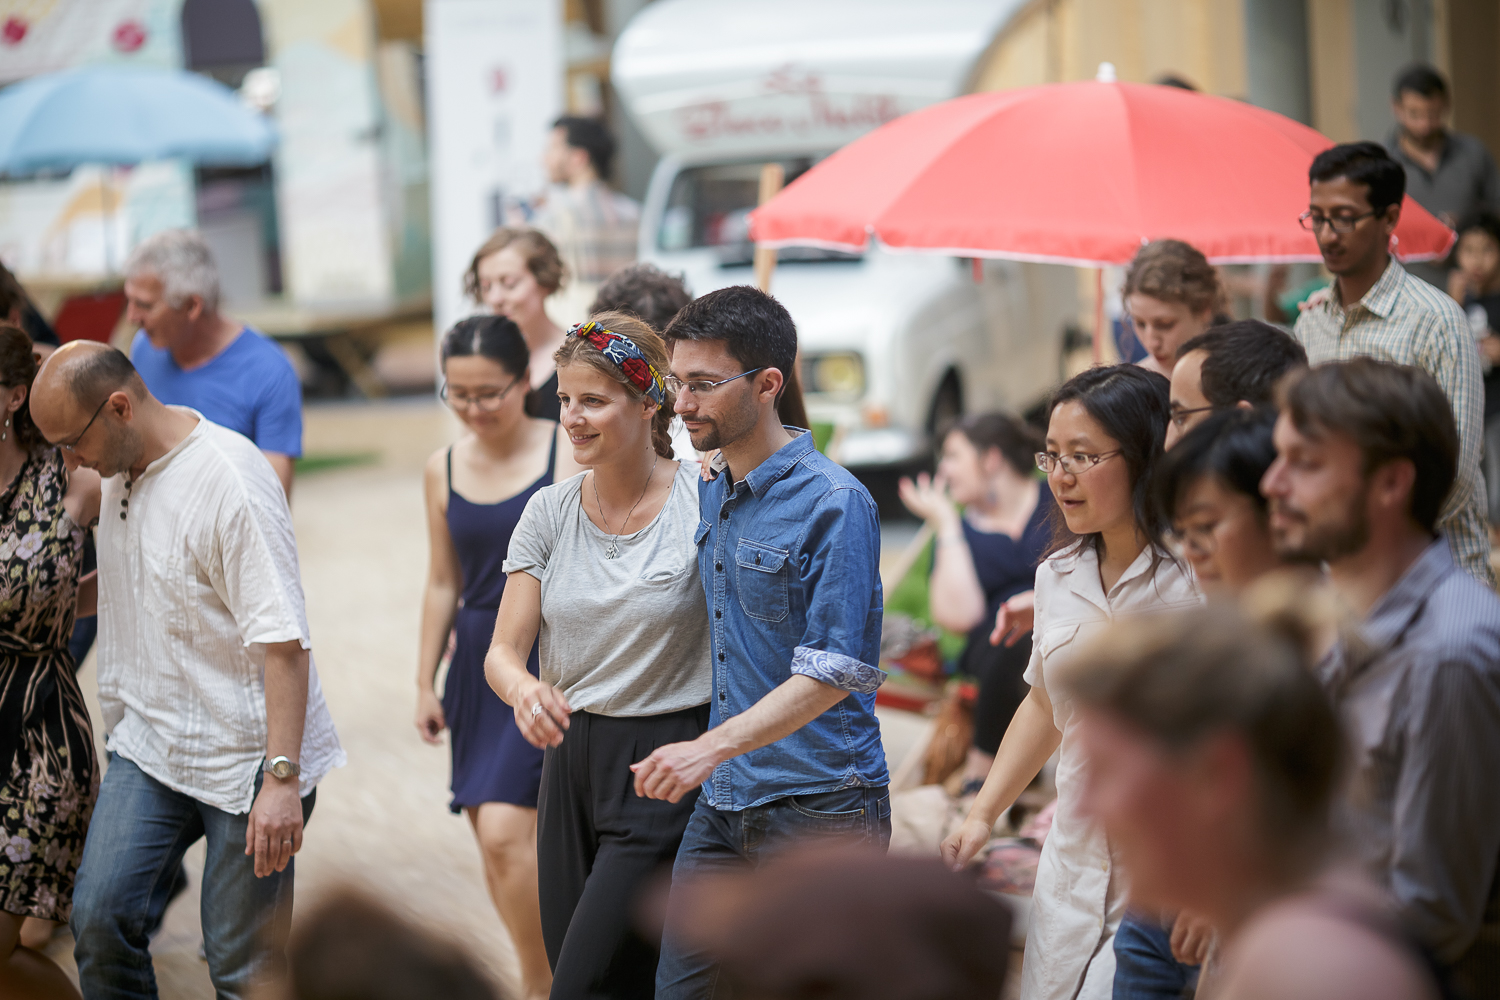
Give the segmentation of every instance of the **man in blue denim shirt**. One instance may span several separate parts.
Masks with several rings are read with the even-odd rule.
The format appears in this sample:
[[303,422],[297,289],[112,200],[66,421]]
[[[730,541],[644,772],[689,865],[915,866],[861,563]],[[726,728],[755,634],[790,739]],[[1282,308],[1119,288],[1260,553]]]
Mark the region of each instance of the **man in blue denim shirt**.
[[[714,480],[700,484],[699,566],[711,619],[713,683],[710,730],[694,741],[663,746],[633,767],[637,794],[674,801],[701,784],[703,788],[674,866],[674,880],[750,865],[808,838],[833,835],[884,847],[890,837],[888,778],[873,696],[884,676],[878,665],[882,614],[878,512],[870,495],[850,474],[815,451],[810,433],[781,425],[775,406],[796,355],[796,330],[790,316],[772,297],[751,287],[737,286],[710,293],[684,307],[668,328],[676,406],[698,450],[717,450]],[[664,931],[657,997],[711,998],[718,977],[712,958],[678,933],[675,906]]]

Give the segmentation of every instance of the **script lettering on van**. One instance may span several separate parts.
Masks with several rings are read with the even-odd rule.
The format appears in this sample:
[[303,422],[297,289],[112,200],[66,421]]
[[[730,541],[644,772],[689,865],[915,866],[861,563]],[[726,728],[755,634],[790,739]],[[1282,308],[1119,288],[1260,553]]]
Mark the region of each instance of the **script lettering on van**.
[[906,112],[896,95],[876,93],[828,93],[819,74],[787,63],[762,79],[758,94],[734,100],[708,100],[678,110],[678,125],[684,137],[693,142],[709,142],[732,138],[808,137],[817,133],[846,140],[878,127]]

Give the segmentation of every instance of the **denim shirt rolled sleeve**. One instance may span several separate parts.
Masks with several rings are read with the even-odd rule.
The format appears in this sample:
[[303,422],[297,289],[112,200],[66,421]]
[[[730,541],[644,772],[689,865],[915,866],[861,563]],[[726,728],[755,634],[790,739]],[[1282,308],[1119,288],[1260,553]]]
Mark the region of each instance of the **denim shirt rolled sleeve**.
[[736,484],[724,472],[700,486],[699,564],[712,628],[713,690],[710,725],[714,727],[749,709],[796,674],[850,693],[795,733],[718,765],[703,787],[710,806],[734,812],[788,796],[885,785],[889,779],[874,708],[874,692],[886,675],[878,667],[883,605],[879,576],[879,521],[873,498],[848,472],[815,451],[810,434],[790,428],[796,437]]

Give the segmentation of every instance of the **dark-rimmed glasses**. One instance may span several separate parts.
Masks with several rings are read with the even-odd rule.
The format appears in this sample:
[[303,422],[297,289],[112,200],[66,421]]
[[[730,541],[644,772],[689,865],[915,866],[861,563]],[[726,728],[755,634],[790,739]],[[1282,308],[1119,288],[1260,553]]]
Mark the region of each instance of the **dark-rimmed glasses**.
[[485,413],[498,411],[506,395],[522,380],[518,377],[502,390],[481,393],[473,396],[465,394],[451,394],[446,380],[440,388],[440,399],[452,409],[466,409],[472,406]]
[[1120,454],[1122,450],[1115,450],[1096,454],[1076,453],[1066,455],[1050,452],[1039,452],[1035,454],[1035,461],[1038,469],[1049,474],[1059,466],[1065,473],[1076,476],[1094,467],[1108,458]]
[[1172,424],[1179,432],[1184,430],[1188,417],[1194,414],[1212,411],[1217,408],[1212,405],[1200,407],[1179,409],[1172,411],[1169,419]]
[[83,429],[69,442],[59,442],[58,447],[70,453],[75,452],[76,447],[91,427],[111,397],[107,395]]
[[1348,234],[1354,232],[1360,222],[1367,218],[1374,217],[1382,213],[1372,211],[1358,215],[1326,217],[1309,211],[1299,216],[1299,223],[1303,229],[1315,233],[1325,225],[1329,226],[1335,234]]
[[664,381],[668,388],[676,394],[680,394],[685,391],[695,396],[704,396],[713,393],[717,387],[764,370],[767,366],[762,366],[719,381],[712,381],[704,379],[682,380],[670,375],[665,377]]

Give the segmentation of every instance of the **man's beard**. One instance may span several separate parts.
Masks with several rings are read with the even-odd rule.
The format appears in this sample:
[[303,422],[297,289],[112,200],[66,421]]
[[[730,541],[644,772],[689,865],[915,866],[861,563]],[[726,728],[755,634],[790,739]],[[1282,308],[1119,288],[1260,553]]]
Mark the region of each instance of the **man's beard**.
[[[1350,500],[1342,520],[1335,524],[1314,525],[1299,511],[1302,528],[1302,538],[1299,544],[1291,545],[1273,531],[1273,544],[1278,556],[1286,560],[1312,563],[1331,562],[1354,554],[1364,549],[1370,539],[1370,527],[1367,512],[1368,484],[1364,484]],[[1283,505],[1281,511],[1284,515],[1287,510]]]
[[722,420],[703,420],[707,426],[695,434],[690,432],[689,436],[693,448],[700,452],[720,450],[727,444],[733,444],[751,432],[758,422],[758,412],[752,395],[739,411],[724,414]]

